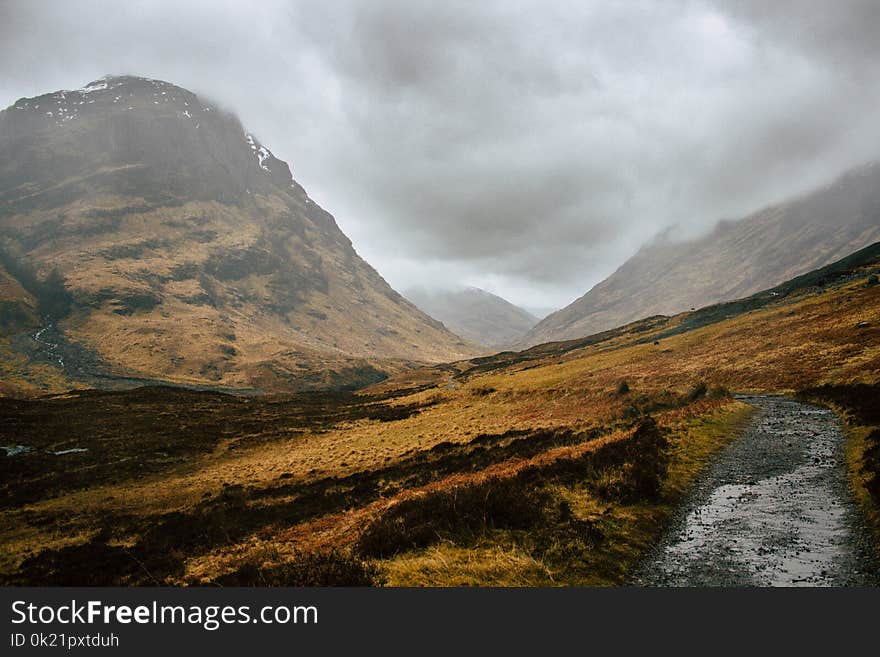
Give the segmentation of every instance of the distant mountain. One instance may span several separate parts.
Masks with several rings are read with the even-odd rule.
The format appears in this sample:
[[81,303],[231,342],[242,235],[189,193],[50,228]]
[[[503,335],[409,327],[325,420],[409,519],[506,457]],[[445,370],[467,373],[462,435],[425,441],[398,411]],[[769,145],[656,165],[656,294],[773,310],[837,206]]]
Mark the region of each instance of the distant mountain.
[[[26,379],[38,364],[55,367],[64,382],[108,383],[125,378],[241,388],[290,389],[357,386],[372,382],[409,362],[444,361],[473,354],[475,349],[401,297],[358,255],[331,215],[317,205],[293,179],[288,166],[242,126],[238,119],[187,90],[162,81],[127,76],[103,78],[75,91],[61,91],[18,101],[0,114],[0,345],[18,358],[18,375]],[[45,329],[36,340],[26,336]]]
[[445,326],[458,335],[472,342],[491,348],[503,348],[521,337],[538,322],[538,319],[525,310],[500,297],[478,288],[470,287],[461,290],[453,291],[431,291],[423,289],[412,289],[405,292],[405,296],[423,311],[432,317],[441,321]]
[[558,306],[553,307],[545,306],[523,306],[523,309],[528,312],[539,320],[544,318],[552,313],[560,309]]
[[880,164],[874,163],[848,172],[830,185],[788,202],[770,207],[738,221],[724,221],[704,238],[683,242],[658,239],[644,247],[613,274],[568,306],[545,318],[516,344],[520,348],[551,341],[572,339],[600,332],[650,315],[669,314],[746,296],[830,263],[880,239]]

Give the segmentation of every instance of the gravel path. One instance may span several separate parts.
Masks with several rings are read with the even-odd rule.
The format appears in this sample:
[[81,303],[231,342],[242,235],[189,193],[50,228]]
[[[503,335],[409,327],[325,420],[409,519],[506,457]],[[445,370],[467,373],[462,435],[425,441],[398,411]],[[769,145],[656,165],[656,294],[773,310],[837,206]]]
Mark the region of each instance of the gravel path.
[[643,563],[633,583],[650,586],[833,586],[878,584],[878,570],[867,533],[848,488],[843,451],[843,433],[837,416],[830,410],[781,397],[757,396],[740,398],[759,410],[741,437],[724,450],[695,487],[664,538]]

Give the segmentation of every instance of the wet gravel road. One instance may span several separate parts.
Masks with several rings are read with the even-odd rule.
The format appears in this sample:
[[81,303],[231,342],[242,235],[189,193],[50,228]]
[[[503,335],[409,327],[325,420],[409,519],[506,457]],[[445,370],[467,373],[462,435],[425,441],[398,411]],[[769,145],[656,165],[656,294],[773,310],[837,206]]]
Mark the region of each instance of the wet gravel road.
[[758,409],[743,435],[723,450],[682,507],[664,538],[643,563],[633,583],[650,586],[837,586],[878,584],[878,569],[865,526],[848,489],[843,450],[843,433],[838,417],[828,409],[780,397],[754,396],[740,398]]

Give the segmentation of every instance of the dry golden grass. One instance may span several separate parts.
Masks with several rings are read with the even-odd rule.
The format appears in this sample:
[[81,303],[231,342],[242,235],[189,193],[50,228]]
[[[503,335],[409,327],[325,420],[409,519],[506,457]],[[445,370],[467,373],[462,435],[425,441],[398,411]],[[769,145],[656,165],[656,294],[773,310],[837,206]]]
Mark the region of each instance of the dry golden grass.
[[855,425],[848,425],[846,429],[847,439],[845,451],[850,484],[854,496],[868,518],[869,524],[874,532],[876,541],[880,546],[880,508],[871,497],[866,485],[871,475],[863,469],[863,457],[869,446],[867,436],[878,428]]
[[64,376],[59,373],[58,369],[46,363],[31,360],[25,355],[15,350],[11,347],[9,338],[0,337],[0,396],[21,397],[27,397],[44,394],[48,392],[60,389],[68,389],[72,387]]
[[[860,279],[841,287],[795,297],[763,309],[654,342],[656,331],[624,333],[604,342],[482,373],[469,372],[465,362],[406,372],[365,392],[376,394],[401,393],[386,402],[396,407],[416,406],[420,412],[392,421],[356,420],[321,429],[255,441],[246,449],[230,449],[230,441],[221,442],[213,452],[153,475],[89,488],[2,512],[0,571],[13,572],[25,557],[42,549],[80,543],[99,529],[101,517],[154,518],[170,512],[197,513],[206,498],[233,484],[268,495],[247,501],[246,509],[257,511],[269,504],[296,503],[296,494],[273,493],[292,483],[298,485],[393,468],[443,443],[462,446],[480,435],[564,428],[578,433],[600,428],[606,433],[599,440],[547,449],[529,458],[511,458],[471,471],[461,471],[292,523],[276,519],[231,541],[187,556],[182,571],[166,581],[178,583],[204,582],[234,570],[242,563],[280,564],[298,553],[355,545],[362,530],[387,509],[400,501],[496,477],[512,477],[526,468],[578,456],[606,442],[624,439],[631,431],[632,404],[685,394],[699,382],[738,391],[786,392],[826,383],[878,382],[880,374],[880,287],[865,287]],[[475,544],[441,543],[382,562],[390,584],[606,584],[622,582],[668,517],[672,506],[715,451],[733,436],[748,411],[743,405],[725,398],[702,400],[679,409],[655,411],[658,422],[669,430],[673,454],[661,503],[607,504],[586,486],[553,487],[552,495],[567,502],[575,518],[599,521],[606,538],[601,548],[579,553],[568,562],[558,555],[569,547],[536,550],[528,535],[512,530],[489,532]],[[28,518],[63,518],[64,524],[29,522]],[[139,534],[113,539],[135,545]],[[628,394],[617,392],[621,380],[629,382]],[[676,318],[659,330],[676,326],[684,318]]]
[[494,541],[487,538],[484,545],[462,547],[447,543],[430,547],[421,552],[403,555],[383,565],[388,586],[472,586],[476,584],[483,586],[517,587],[524,586],[559,586],[566,582],[554,576],[554,572],[538,558],[531,555],[520,545],[513,543],[503,544],[503,537],[492,537]]
[[[751,408],[739,402],[704,407],[695,412],[667,414],[666,421],[672,437],[672,459],[662,501],[652,504],[610,505],[585,486],[558,486],[553,489],[553,496],[568,503],[575,518],[599,523],[604,536],[600,544],[565,555],[564,560],[543,558],[535,552],[529,535],[514,531],[494,531],[476,546],[463,546],[447,542],[416,552],[402,554],[381,564],[390,586],[459,586],[463,585],[532,586],[574,585],[599,586],[623,583],[644,551],[656,538],[672,511],[673,505],[689,487],[712,455],[732,439],[751,414]],[[554,545],[546,553],[554,554]]]

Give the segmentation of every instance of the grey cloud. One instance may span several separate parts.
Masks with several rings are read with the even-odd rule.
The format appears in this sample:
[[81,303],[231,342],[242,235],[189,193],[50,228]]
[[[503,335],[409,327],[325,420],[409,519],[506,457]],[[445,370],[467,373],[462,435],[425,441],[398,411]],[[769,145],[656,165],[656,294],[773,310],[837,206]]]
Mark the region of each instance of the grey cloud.
[[828,180],[847,167],[875,157],[880,129],[873,117],[880,96],[877,29],[880,25],[877,4],[869,0],[782,2],[494,2],[343,1],[259,2],[37,2],[4,2],[0,51],[4,65],[0,101],[81,84],[107,72],[128,72],[166,79],[209,96],[238,113],[245,124],[280,157],[289,161],[296,178],[335,216],[361,253],[394,285],[480,285],[524,305],[561,305],[583,293],[654,235],[676,226],[681,236],[704,232],[722,218],[734,217]]
[[872,0],[851,0],[841,3],[829,2],[822,0],[778,0],[774,2],[764,2],[760,0],[744,0],[740,2],[719,3],[720,8],[727,9],[732,17],[741,20],[752,29],[754,41],[766,44],[784,41],[807,57],[814,59],[819,63],[843,67],[838,71],[844,75],[858,75],[869,72],[869,59],[880,55],[880,41],[877,37],[877,29],[880,24],[880,4]]

